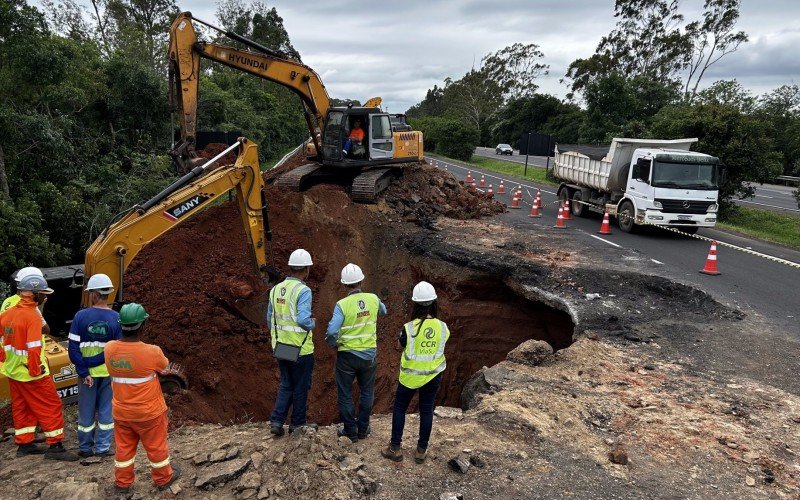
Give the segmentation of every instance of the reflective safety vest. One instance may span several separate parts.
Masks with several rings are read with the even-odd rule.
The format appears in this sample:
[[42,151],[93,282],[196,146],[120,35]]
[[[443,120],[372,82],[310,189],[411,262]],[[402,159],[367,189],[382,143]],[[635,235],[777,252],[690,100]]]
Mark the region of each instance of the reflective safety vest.
[[428,318],[423,320],[415,320],[404,325],[406,336],[406,346],[401,356],[399,382],[410,389],[416,389],[423,386],[445,370],[446,364],[444,352],[446,343],[450,335],[448,327],[443,321]]
[[338,339],[338,351],[362,351],[377,348],[377,321],[380,305],[380,300],[375,294],[359,292],[347,296],[337,302],[344,316],[344,320],[340,329]]
[[309,287],[297,279],[287,279],[275,286],[270,292],[270,302],[272,306],[273,321],[271,325],[271,337],[273,350],[277,342],[295,346],[302,346],[300,355],[312,354],[314,349],[312,335],[297,323],[297,301],[301,292]]
[[5,299],[0,307],[0,312],[3,312],[12,307],[16,305],[21,299],[21,298],[17,293]]
[[[41,379],[50,375],[49,365],[46,359],[46,354],[43,336],[35,340],[27,341],[23,344],[17,342],[11,341],[3,347],[5,355],[5,360],[2,365],[2,373],[11,379],[22,382],[27,382]],[[28,366],[29,366],[28,349],[40,348],[40,355],[39,364],[43,366],[41,374],[35,377],[30,376]],[[25,334],[21,332],[15,332],[13,324],[9,319],[11,314],[20,314],[16,310],[4,314],[6,322],[3,326],[4,331],[2,332],[6,339],[12,339],[16,335]]]
[[[106,320],[97,320],[88,324],[85,332],[80,335],[69,333],[69,339],[73,341],[79,342],[79,347],[81,354],[84,358],[95,356],[104,352],[105,346],[108,341],[114,340],[111,328]],[[108,377],[109,373],[106,364],[104,363],[97,366],[89,367],[89,375],[93,377]]]

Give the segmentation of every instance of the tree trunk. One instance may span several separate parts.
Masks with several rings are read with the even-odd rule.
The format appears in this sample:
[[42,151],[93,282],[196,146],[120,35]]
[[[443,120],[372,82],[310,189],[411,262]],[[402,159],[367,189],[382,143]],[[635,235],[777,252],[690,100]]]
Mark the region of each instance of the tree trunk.
[[11,202],[10,192],[8,182],[5,166],[4,152],[1,144],[0,147],[0,199],[7,202]]

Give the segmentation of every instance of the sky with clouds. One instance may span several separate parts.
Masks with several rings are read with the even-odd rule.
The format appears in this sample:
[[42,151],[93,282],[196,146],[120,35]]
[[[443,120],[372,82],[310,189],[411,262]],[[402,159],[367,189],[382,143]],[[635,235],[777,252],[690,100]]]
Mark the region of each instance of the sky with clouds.
[[[268,5],[276,7],[294,45],[306,63],[319,73],[332,97],[364,100],[373,96],[382,96],[389,111],[401,112],[422,99],[427,89],[449,77],[458,79],[485,55],[516,42],[539,44],[551,73],[540,81],[540,91],[564,97],[568,88],[559,82],[572,60],[592,55],[600,38],[614,28],[613,0],[479,0],[330,1],[264,0]],[[734,78],[758,94],[784,84],[800,83],[800,0],[743,0],[738,28],[749,33],[750,41],[712,67],[703,81],[706,85],[716,80]],[[216,0],[178,1],[179,8],[190,10],[198,19],[215,19]],[[700,19],[703,0],[682,0],[681,11],[688,20]]]

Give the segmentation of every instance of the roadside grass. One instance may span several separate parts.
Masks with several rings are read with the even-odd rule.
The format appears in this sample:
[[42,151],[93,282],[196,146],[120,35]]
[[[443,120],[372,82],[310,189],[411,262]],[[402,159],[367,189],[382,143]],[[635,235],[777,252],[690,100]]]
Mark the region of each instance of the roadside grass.
[[800,250],[800,217],[780,214],[766,210],[743,207],[737,207],[726,215],[725,219],[718,221],[717,226],[721,229],[733,231],[758,238],[762,240],[780,244]]
[[[526,179],[544,184],[556,186],[559,185],[551,179],[547,179],[544,168],[535,167],[529,164],[527,176],[523,175],[524,171],[524,165],[500,160],[473,155],[471,159],[465,163],[493,172]],[[444,159],[456,162],[460,160],[455,160],[445,157],[441,157]]]

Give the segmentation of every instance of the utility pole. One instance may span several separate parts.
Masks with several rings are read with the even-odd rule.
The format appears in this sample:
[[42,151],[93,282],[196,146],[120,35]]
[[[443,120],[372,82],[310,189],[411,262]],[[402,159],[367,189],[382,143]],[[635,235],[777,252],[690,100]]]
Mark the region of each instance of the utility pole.
[[552,136],[548,135],[548,147],[547,151],[546,168],[546,177],[549,169],[549,163],[551,152]]
[[527,177],[528,160],[529,156],[530,146],[530,141],[532,133],[530,131],[527,138],[526,153],[524,172],[524,177]]

